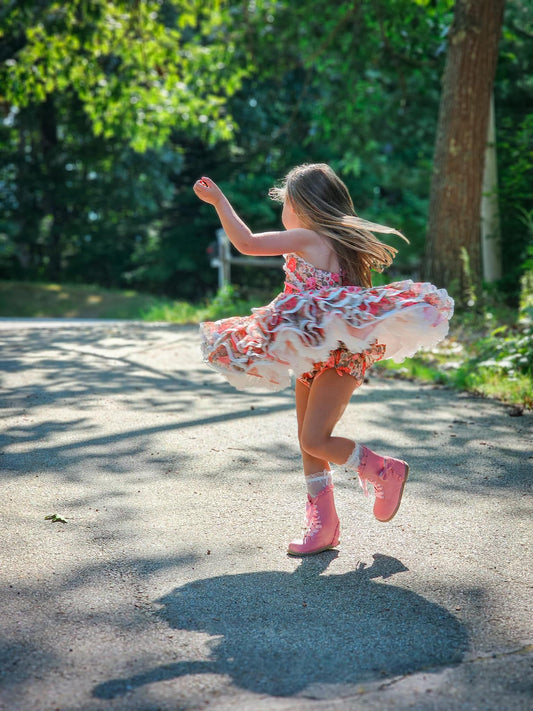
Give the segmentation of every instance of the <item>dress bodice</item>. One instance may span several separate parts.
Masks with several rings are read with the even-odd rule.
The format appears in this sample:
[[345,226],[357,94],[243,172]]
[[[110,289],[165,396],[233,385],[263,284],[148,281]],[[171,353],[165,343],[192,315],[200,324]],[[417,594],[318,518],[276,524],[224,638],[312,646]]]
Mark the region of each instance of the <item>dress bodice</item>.
[[342,285],[342,273],[320,269],[311,264],[298,255],[294,254],[286,254],[283,268],[286,276],[285,283],[285,293],[310,291],[327,287],[336,287]]

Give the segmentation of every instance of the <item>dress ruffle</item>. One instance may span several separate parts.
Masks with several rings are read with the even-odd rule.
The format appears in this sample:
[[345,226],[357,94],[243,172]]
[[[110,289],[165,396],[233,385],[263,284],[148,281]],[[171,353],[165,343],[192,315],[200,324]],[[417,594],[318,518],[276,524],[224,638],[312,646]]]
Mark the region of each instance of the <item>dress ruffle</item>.
[[260,388],[279,391],[291,384],[291,371],[297,377],[312,370],[316,362],[325,361],[341,342],[352,353],[364,353],[377,344],[385,345],[385,359],[390,358],[397,362],[413,355],[421,348],[431,348],[447,335],[454,302],[445,291],[430,284],[406,280],[368,289],[354,286],[330,286],[309,290],[300,290],[290,281],[286,286],[286,290],[267,305],[253,310],[249,316],[235,317],[201,324],[202,350],[205,361],[238,389]]

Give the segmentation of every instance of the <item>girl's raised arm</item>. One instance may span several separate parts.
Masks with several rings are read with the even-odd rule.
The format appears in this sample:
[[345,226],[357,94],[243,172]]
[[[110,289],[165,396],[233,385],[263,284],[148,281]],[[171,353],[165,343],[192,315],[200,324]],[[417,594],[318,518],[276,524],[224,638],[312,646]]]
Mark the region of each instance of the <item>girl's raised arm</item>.
[[203,177],[194,184],[193,189],[196,195],[203,201],[214,206],[223,228],[231,242],[240,253],[248,255],[268,256],[279,255],[294,252],[305,252],[318,238],[315,232],[302,228],[280,231],[254,234],[235,212],[231,204],[219,187],[209,177]]

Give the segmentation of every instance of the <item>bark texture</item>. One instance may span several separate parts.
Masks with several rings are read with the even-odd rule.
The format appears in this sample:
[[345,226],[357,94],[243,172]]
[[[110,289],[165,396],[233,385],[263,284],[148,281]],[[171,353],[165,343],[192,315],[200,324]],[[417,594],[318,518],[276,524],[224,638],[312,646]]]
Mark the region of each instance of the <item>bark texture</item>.
[[492,95],[490,103],[489,121],[482,187],[481,212],[481,244],[482,248],[483,280],[488,283],[494,283],[502,278],[501,234],[498,198],[498,177],[494,107],[494,100]]
[[450,30],[447,57],[443,78],[432,176],[424,273],[425,278],[440,286],[448,287],[461,300],[468,293],[471,280],[476,286],[481,280],[480,234],[480,210],[484,161],[492,87],[495,73],[505,0],[456,0],[454,21]]

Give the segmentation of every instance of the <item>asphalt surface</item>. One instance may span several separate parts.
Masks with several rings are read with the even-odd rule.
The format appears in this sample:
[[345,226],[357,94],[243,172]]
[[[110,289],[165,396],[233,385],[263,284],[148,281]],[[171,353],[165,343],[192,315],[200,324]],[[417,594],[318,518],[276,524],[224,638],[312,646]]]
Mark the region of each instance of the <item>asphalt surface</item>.
[[126,322],[0,321],[0,352],[2,425],[0,438],[0,709],[23,711],[229,709],[257,711],[394,709],[507,711],[532,708],[533,621],[531,587],[533,414],[511,417],[507,406],[444,389],[383,378],[374,373],[354,397],[337,430],[379,451],[405,458],[412,467],[402,506],[394,521],[383,525],[372,518],[372,498],[365,498],[355,478],[339,470],[335,477],[337,506],[342,523],[340,548],[304,560],[286,556],[287,542],[302,531],[305,494],[299,459],[292,391],[270,394],[237,392],[201,363],[196,328]]

